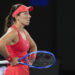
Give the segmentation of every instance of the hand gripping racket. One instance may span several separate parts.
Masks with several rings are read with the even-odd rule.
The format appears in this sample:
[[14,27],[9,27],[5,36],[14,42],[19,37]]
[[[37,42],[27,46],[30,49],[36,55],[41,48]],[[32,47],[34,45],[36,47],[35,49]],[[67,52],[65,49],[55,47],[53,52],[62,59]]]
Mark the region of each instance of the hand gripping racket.
[[[28,66],[34,68],[40,69],[49,68],[55,65],[56,59],[54,54],[48,51],[35,51],[30,53],[29,53],[23,57],[19,58],[18,61],[19,64],[23,64]],[[9,63],[6,59],[3,63],[3,61],[0,61],[0,64],[4,63],[2,64],[7,63],[5,64]],[[20,61],[23,59],[25,62],[24,63]]]

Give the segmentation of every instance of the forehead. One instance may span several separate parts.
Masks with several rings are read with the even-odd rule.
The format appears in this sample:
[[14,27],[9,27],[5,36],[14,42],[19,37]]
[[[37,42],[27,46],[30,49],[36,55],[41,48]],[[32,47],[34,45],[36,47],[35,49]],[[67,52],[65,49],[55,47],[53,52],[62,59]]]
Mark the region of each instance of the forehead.
[[23,11],[25,12],[20,12],[23,13],[29,13],[29,11]]

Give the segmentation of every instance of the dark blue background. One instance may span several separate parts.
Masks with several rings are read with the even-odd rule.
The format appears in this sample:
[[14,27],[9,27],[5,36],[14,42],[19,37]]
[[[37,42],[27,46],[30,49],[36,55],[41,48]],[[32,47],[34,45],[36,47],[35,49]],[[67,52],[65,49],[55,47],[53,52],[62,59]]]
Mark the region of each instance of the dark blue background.
[[39,6],[48,6],[48,0],[30,0],[30,5]]

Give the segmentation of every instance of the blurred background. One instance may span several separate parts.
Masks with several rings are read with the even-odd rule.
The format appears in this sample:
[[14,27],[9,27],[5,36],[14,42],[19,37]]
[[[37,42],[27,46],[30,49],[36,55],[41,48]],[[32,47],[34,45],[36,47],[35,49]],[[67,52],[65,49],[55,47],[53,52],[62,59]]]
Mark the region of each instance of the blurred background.
[[[74,73],[75,75],[75,20],[74,22],[75,13],[74,8],[75,10],[75,5],[73,1],[67,0],[2,0],[0,3],[0,37],[4,34],[5,18],[8,15],[12,5],[18,3],[22,3],[28,6],[32,5],[33,7],[34,5],[34,11],[30,13],[31,15],[32,16],[30,25],[27,27],[26,28],[30,34],[31,36],[35,41],[38,47],[38,50],[45,50],[50,51],[54,53],[56,57],[56,61],[57,60],[55,65],[51,68],[40,70],[30,68],[30,71],[31,75],[36,75],[34,74],[39,75],[37,74],[42,75],[63,75],[70,74]],[[7,65],[2,65],[4,64],[0,65],[0,75],[3,75],[2,71],[4,72],[5,69]],[[1,56],[0,55],[0,60],[4,60],[5,59]]]

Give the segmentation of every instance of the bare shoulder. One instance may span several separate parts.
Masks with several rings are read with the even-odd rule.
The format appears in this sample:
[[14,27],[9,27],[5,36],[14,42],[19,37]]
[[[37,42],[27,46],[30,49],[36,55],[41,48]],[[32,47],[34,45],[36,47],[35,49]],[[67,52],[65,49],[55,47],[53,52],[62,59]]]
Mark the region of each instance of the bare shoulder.
[[17,32],[14,28],[10,27],[10,29],[9,27],[6,33],[13,32]]
[[8,38],[12,38],[12,39],[16,37],[18,34],[16,30],[10,27],[10,29],[9,27],[7,31],[0,39],[4,39],[3,40]]
[[10,29],[9,27],[6,33],[7,34],[14,35],[14,36],[18,34],[18,33],[14,28],[10,27]]
[[0,38],[0,41],[2,45],[12,45],[12,41],[17,40],[16,43],[18,40],[18,32],[14,29],[12,28],[8,28],[7,32]]

